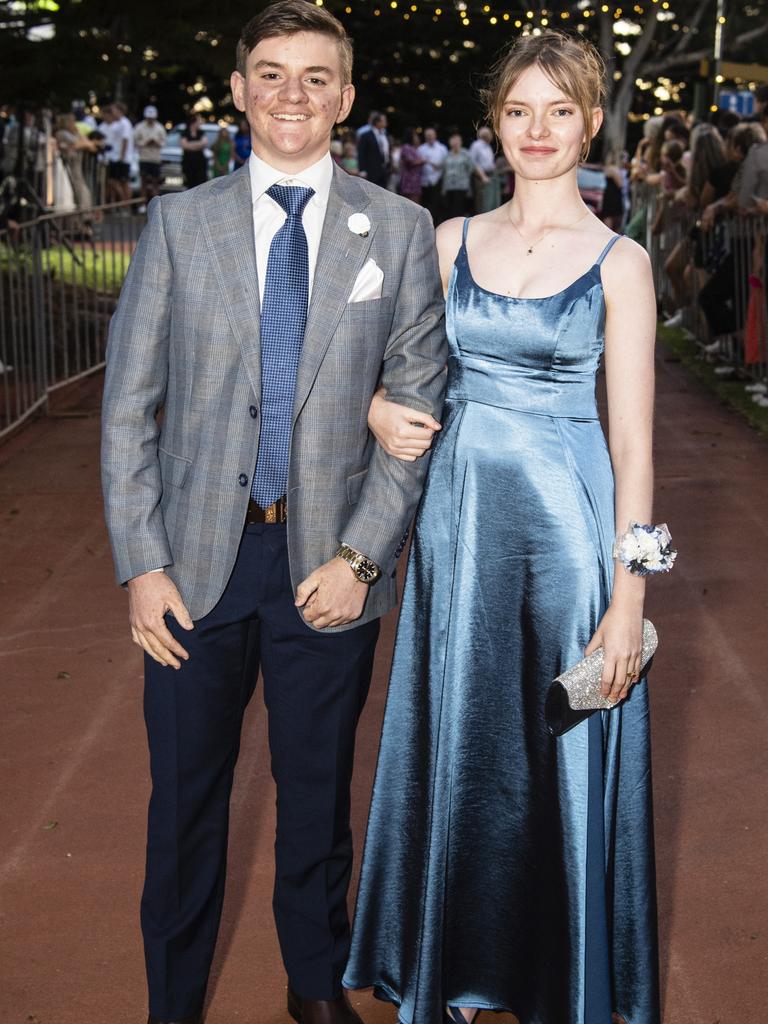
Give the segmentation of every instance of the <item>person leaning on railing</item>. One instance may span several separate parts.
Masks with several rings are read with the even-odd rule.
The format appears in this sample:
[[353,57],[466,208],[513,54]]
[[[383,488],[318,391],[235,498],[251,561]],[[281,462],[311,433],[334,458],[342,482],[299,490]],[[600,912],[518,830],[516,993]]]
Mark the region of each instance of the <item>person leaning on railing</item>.
[[715,176],[710,180],[716,197],[704,207],[701,219],[701,228],[706,231],[711,230],[717,218],[723,214],[736,212],[740,206],[739,197],[745,168],[744,164],[748,154],[754,145],[766,142],[766,133],[762,125],[755,122],[746,122],[736,126],[729,131],[726,142],[726,153],[728,165],[734,169],[727,188],[723,189],[724,179],[728,172],[723,169],[722,176]]
[[727,194],[709,204],[703,211],[700,222],[701,230],[710,235],[705,241],[707,255],[704,269],[710,275],[699,292],[698,301],[706,319],[712,338],[709,351],[717,351],[720,337],[742,329],[748,297],[747,273],[737,269],[752,265],[753,257],[749,231],[740,229],[737,221],[728,230],[718,231],[717,222],[721,216],[746,212],[747,207],[740,203],[740,195],[750,187],[751,178],[747,178],[747,188],[743,189],[747,160],[754,147],[765,148],[766,132],[760,124],[751,122],[738,125],[729,132],[727,154],[730,162],[739,162]]
[[[728,162],[724,143],[719,132],[713,125],[703,123],[696,126],[691,133],[691,150],[687,180],[670,198],[680,216],[692,221],[715,196],[715,187],[711,181]],[[692,276],[695,267],[703,267],[703,250],[700,228],[695,223],[675,245],[665,262],[665,269],[677,309],[665,322],[665,326],[678,328],[682,323],[685,308],[692,302]]]
[[[768,332],[766,328],[764,299],[766,280],[765,272],[768,265],[768,236],[764,223],[752,231],[753,242],[749,280],[750,287],[747,302],[745,330],[745,364],[761,364],[763,378],[768,370]],[[743,216],[754,217],[768,214],[768,140],[752,145],[744,161],[739,190],[739,208]],[[753,397],[763,407],[768,407],[768,399],[764,392]],[[768,108],[764,105],[762,111],[762,128],[768,127]]]
[[663,142],[662,120],[659,116],[648,120],[645,124],[643,137],[637,146],[630,165],[630,179],[633,197],[631,216],[625,230],[627,236],[644,245],[646,238],[646,229],[649,195],[661,180],[660,161]]
[[79,131],[73,114],[66,113],[58,116],[56,122],[55,139],[72,187],[75,202],[79,211],[84,213],[93,207],[93,198],[83,173],[83,153],[97,153],[99,148],[97,143],[83,136]]

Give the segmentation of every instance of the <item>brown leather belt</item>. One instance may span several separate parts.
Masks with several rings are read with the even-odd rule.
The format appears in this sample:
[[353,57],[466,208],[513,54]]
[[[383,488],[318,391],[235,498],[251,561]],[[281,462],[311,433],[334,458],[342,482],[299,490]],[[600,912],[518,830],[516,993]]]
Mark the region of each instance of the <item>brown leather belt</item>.
[[287,520],[287,505],[286,496],[282,496],[265,509],[263,509],[252,499],[249,500],[248,508],[245,521],[246,525],[257,523],[267,523],[271,524],[280,523],[285,523]]

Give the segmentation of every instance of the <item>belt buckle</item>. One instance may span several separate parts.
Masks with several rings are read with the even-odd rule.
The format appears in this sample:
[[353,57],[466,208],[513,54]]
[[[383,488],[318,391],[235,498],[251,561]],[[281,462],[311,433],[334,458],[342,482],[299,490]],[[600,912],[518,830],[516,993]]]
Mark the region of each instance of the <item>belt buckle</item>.
[[285,495],[281,497],[272,503],[268,508],[264,510],[265,518],[265,523],[274,524],[282,523],[286,522],[287,516],[287,503]]

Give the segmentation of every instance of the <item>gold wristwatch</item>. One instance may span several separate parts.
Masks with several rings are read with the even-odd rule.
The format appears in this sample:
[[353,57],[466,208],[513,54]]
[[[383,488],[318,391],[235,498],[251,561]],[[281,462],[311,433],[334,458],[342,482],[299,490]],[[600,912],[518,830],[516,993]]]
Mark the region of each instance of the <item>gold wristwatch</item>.
[[371,585],[377,581],[381,575],[381,569],[377,564],[359,552],[343,543],[336,553],[336,557],[340,557],[349,564],[356,578],[367,585]]

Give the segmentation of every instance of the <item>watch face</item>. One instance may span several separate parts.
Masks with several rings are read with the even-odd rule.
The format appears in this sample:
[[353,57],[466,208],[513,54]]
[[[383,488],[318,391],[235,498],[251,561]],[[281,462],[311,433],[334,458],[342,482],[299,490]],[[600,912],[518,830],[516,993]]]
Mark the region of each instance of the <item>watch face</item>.
[[376,569],[367,559],[360,562],[357,568],[358,577],[362,582],[369,583],[374,581],[378,575]]

